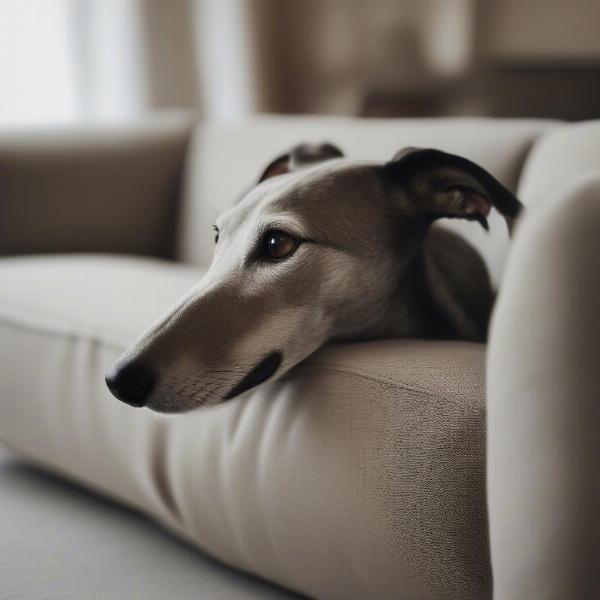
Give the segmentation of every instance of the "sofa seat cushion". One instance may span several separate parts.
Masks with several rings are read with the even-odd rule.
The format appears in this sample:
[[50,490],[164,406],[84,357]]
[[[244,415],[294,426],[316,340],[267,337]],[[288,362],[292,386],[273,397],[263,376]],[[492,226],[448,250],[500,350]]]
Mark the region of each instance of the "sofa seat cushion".
[[0,439],[14,450],[49,469],[147,513],[171,531],[228,564],[316,598],[392,598],[481,599],[491,596],[485,503],[484,450],[484,346],[469,343],[396,340],[326,347],[279,381],[258,388],[229,403],[183,415],[166,416],[131,408],[116,401],[104,386],[104,372],[125,346],[202,275],[196,268],[145,259],[93,256],[17,257],[0,261]]

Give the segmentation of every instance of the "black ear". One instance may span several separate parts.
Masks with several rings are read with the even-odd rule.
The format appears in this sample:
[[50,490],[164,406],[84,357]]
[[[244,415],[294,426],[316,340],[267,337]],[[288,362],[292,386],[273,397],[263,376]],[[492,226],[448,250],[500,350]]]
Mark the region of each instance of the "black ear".
[[459,156],[432,149],[420,149],[411,147],[399,151],[392,160],[384,165],[384,174],[387,182],[405,191],[411,205],[417,213],[421,212],[426,219],[431,220],[444,217],[477,220],[484,228],[488,229],[487,217],[493,205],[503,215],[511,233],[514,222],[523,208],[518,199],[486,170],[469,160]]
[[331,143],[311,144],[304,143],[293,147],[290,151],[274,159],[266,168],[263,172],[258,181],[259,183],[274,176],[285,174],[310,165],[326,160],[343,157],[342,151]]

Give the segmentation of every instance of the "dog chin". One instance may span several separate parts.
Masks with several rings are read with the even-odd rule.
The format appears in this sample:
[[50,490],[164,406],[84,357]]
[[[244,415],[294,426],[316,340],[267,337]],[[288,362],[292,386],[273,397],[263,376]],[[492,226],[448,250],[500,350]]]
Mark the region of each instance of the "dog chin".
[[182,398],[170,397],[172,398],[153,401],[151,400],[145,407],[154,412],[162,414],[181,414],[190,412],[198,408],[203,408],[220,404],[222,400],[212,401],[210,405],[205,402],[195,402],[193,397]]

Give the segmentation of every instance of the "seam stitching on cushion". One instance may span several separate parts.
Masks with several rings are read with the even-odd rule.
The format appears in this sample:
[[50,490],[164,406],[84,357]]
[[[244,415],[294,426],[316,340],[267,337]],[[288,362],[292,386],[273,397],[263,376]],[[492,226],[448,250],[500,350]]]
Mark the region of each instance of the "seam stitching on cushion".
[[382,378],[362,373],[346,367],[337,367],[329,363],[311,363],[299,365],[301,369],[308,369],[312,368],[318,370],[322,370],[327,372],[348,375],[374,382],[396,389],[413,392],[448,401],[454,401],[458,399],[462,400],[470,396],[460,395],[449,397],[438,392],[432,390],[425,387],[421,388],[412,386],[402,381],[397,382],[390,379]]
[[[396,387],[397,383],[392,379],[384,377],[370,375],[362,371],[360,371],[344,365],[337,365],[330,363],[321,362],[319,363],[308,363],[302,367],[312,367],[319,368],[333,372],[354,375],[358,377],[384,384],[391,385]],[[399,382],[399,387],[408,391],[424,391],[431,395],[435,395],[435,392],[430,389],[425,387],[421,388],[417,388],[406,383]]]

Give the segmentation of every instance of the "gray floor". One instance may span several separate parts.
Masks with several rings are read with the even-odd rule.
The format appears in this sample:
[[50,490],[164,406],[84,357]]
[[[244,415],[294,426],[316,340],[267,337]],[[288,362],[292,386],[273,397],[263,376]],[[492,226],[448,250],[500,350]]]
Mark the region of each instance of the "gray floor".
[[176,539],[139,514],[91,494],[77,487],[17,461],[0,452],[0,600],[84,600],[93,599],[120,600],[199,599],[232,600],[288,600],[300,597],[223,566]]

